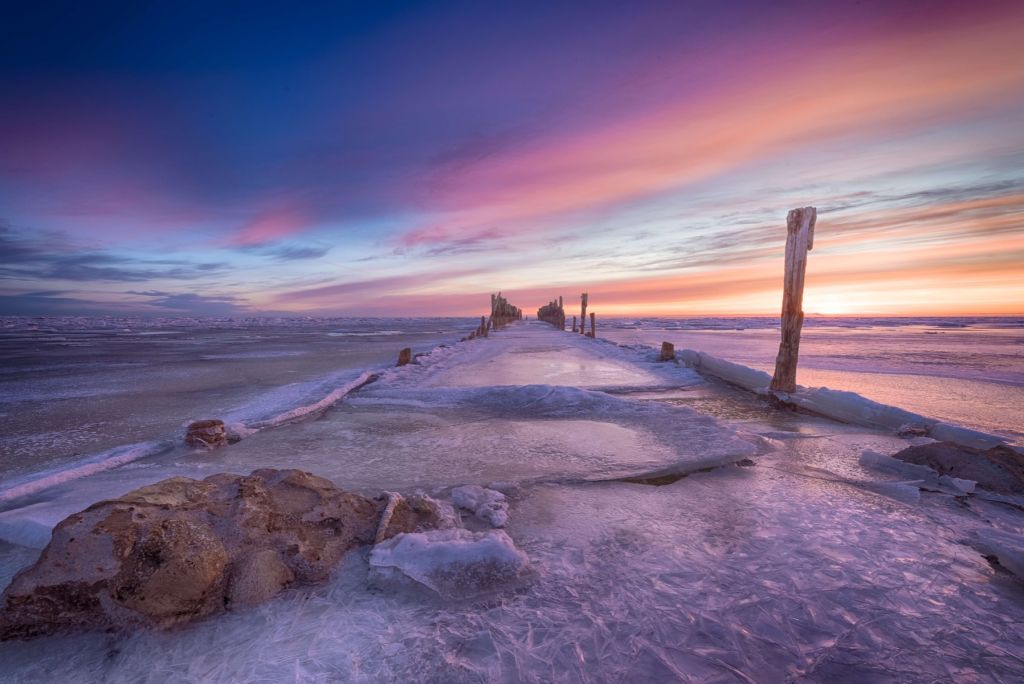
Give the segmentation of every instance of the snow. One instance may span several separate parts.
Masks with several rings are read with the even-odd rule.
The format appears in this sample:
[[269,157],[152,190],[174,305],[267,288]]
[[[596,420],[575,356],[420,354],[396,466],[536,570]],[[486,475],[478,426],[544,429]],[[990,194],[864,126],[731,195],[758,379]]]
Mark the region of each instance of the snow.
[[451,493],[453,503],[458,507],[469,511],[482,520],[486,521],[493,527],[497,528],[504,527],[508,519],[508,505],[505,495],[498,491],[481,487],[477,485],[465,485],[453,489]]
[[519,550],[506,532],[497,529],[482,533],[456,528],[452,529],[400,534],[374,547],[369,558],[369,581],[371,585],[386,587],[402,580],[411,580],[447,598],[465,598],[510,586],[525,574],[529,566],[527,555]]

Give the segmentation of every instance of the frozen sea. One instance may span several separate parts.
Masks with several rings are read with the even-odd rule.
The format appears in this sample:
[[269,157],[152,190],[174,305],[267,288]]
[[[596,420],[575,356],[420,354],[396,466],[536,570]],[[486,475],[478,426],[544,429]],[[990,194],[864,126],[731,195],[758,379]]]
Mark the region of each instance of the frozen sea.
[[[267,467],[301,467],[361,493],[425,491],[444,499],[455,485],[501,483],[511,502],[508,533],[532,561],[529,585],[461,601],[391,593],[367,587],[367,553],[352,553],[324,586],[292,588],[265,605],[166,633],[80,634],[0,644],[0,681],[389,681],[1012,682],[1024,677],[1024,584],[984,558],[994,539],[1024,550],[1024,518],[1017,507],[986,499],[920,491],[900,477],[861,465],[864,450],[891,454],[912,442],[887,432],[772,409],[759,399],[677,365],[655,363],[655,348],[664,339],[755,367],[770,368],[778,333],[768,319],[600,319],[597,341],[556,331],[541,323],[518,324],[487,339],[453,344],[473,326],[473,319],[226,321],[5,320],[2,350],[3,453],[0,465],[0,585],[35,558],[57,520],[96,501],[175,474],[196,477]],[[1024,375],[1022,319],[814,320],[806,327],[800,382],[843,389],[1020,442]],[[223,416],[247,434],[238,444],[210,453],[186,450],[179,441],[186,421]],[[429,353],[412,366],[390,367],[403,346]],[[665,472],[690,475],[661,487],[640,482]],[[379,378],[355,391],[372,370]],[[731,465],[749,457],[754,467]]]

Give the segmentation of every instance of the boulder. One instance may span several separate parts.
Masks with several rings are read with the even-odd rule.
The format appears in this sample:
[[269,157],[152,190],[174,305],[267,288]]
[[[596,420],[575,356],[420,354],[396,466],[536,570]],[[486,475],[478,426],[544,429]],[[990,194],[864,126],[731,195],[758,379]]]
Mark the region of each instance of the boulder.
[[[374,541],[383,503],[338,489],[329,481],[302,471],[264,469],[247,476],[220,473],[200,481],[178,476],[134,491],[114,500],[101,501],[59,523],[37,562],[17,575],[0,599],[0,639],[25,638],[72,628],[109,629],[140,625],[167,628],[236,607],[264,602],[290,584],[319,582],[326,578],[348,550]],[[404,527],[426,525],[431,515],[410,503],[417,523],[403,522]]]
[[385,506],[375,537],[375,543],[380,543],[399,534],[435,529],[445,529],[459,526],[459,518],[451,505],[421,494],[404,497],[400,494],[388,491],[381,498]]
[[229,441],[226,427],[223,421],[218,419],[212,419],[193,422],[188,426],[185,439],[187,445],[195,448],[212,449],[227,445]]
[[935,442],[927,444],[908,447],[892,456],[905,462],[929,467],[941,475],[976,482],[979,487],[1001,494],[1024,494],[1024,455],[1009,446],[1003,445],[987,449],[977,449],[946,442]]

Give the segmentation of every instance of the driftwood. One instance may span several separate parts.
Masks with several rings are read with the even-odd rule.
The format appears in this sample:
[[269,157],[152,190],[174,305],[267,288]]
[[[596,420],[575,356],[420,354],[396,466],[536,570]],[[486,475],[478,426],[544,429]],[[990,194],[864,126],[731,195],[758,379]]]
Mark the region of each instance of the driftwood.
[[787,219],[787,231],[783,303],[781,317],[781,340],[774,374],[770,386],[773,391],[795,392],[800,338],[804,316],[802,305],[807,259],[807,253],[813,248],[813,235],[816,222],[816,207],[806,207],[790,210]]

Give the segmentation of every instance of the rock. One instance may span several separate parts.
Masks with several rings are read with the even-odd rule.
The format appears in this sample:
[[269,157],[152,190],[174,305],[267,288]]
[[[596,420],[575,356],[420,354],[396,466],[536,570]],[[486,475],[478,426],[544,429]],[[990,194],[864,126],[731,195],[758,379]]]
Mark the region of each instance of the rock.
[[672,343],[663,340],[658,361],[666,362],[675,360],[676,358],[674,347]]
[[961,480],[975,481],[979,487],[1003,494],[1024,494],[1024,456],[1011,447],[1003,445],[985,450],[966,447],[947,442],[935,442],[927,444],[908,447],[892,456],[905,462],[929,467],[940,474]]
[[403,348],[400,352],[398,357],[397,366],[403,366],[408,364],[412,362],[412,352],[411,348]]
[[32,637],[71,628],[125,628],[138,625],[164,627],[186,623],[237,605],[251,605],[268,599],[290,584],[324,581],[349,549],[373,541],[383,504],[337,488],[329,481],[301,471],[264,469],[245,476],[218,474],[200,481],[178,476],[131,492],[118,499],[99,502],[59,523],[37,563],[18,574],[3,594],[0,618],[0,639]]
[[451,529],[402,534],[374,547],[370,559],[370,583],[383,588],[398,586],[425,587],[446,598],[465,598],[483,593],[507,588],[523,578],[529,568],[529,560],[525,553],[516,548],[510,537],[501,529],[480,533],[462,529]]
[[508,512],[508,504],[505,495],[498,491],[481,487],[477,485],[465,485],[452,489],[452,501],[458,507],[471,511],[479,518],[486,521],[496,528],[504,527],[507,522]]
[[188,426],[185,441],[187,445],[195,448],[214,449],[228,444],[228,437],[224,422],[218,419],[193,422]]
[[271,549],[264,549],[249,556],[237,564],[230,579],[227,597],[230,606],[248,606],[257,605],[270,599],[295,580],[295,576],[291,569],[283,562],[279,554]]
[[433,529],[445,529],[459,526],[458,516],[450,505],[421,494],[404,497],[397,493],[387,492],[384,503],[386,504],[375,537],[375,543],[380,543],[398,534]]

